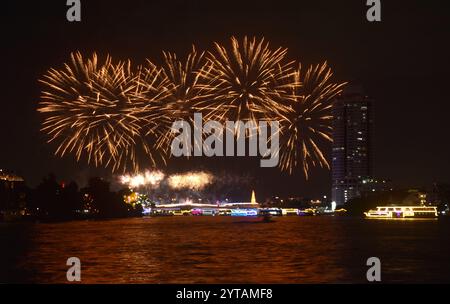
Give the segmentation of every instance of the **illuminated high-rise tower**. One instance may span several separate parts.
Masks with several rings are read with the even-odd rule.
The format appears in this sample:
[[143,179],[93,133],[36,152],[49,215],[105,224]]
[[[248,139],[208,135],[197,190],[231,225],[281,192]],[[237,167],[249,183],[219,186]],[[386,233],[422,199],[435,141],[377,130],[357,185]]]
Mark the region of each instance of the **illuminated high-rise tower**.
[[341,95],[336,98],[333,108],[333,134],[332,157],[332,200],[338,205],[343,205],[352,198],[360,196],[363,183],[372,177],[372,169],[373,153],[372,149],[373,139],[373,107],[374,101],[364,94],[362,88],[349,86]]

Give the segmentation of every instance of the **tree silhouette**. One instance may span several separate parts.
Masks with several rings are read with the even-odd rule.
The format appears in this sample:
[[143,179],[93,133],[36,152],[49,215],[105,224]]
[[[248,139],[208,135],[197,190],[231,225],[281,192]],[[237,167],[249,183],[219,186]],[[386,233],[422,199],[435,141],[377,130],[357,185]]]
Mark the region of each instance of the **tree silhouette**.
[[83,190],[84,194],[89,195],[92,199],[93,207],[99,211],[99,217],[118,217],[127,216],[128,210],[123,201],[123,199],[120,194],[116,193],[110,191],[110,183],[100,178],[96,177],[97,178],[91,178],[88,183],[88,187]]

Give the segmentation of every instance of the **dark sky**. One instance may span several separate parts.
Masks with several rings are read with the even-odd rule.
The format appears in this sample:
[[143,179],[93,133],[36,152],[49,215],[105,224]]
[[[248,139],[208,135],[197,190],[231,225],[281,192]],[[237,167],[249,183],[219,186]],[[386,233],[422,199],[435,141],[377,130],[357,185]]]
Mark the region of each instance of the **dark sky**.
[[[97,172],[84,163],[77,164],[71,156],[60,159],[53,156],[54,146],[45,144],[45,136],[39,132],[40,117],[35,113],[41,89],[36,80],[50,67],[60,67],[72,51],[108,53],[117,59],[130,59],[141,64],[147,57],[158,63],[161,59],[161,50],[175,51],[184,56],[194,42],[199,48],[210,48],[213,41],[227,42],[231,35],[267,37],[273,46],[289,47],[289,57],[305,64],[317,63],[327,60],[333,69],[337,80],[346,80],[362,84],[369,95],[376,100],[375,139],[375,174],[380,177],[391,178],[395,184],[402,186],[428,185],[434,181],[450,181],[449,101],[448,94],[450,49],[448,45],[450,14],[445,5],[446,1],[382,1],[382,23],[369,23],[366,19],[366,0],[328,1],[318,0],[310,1],[292,0],[262,1],[228,1],[172,0],[82,1],[82,23],[69,23],[66,19],[66,0],[41,1],[8,1],[1,4],[2,40],[0,128],[0,167],[16,171],[27,179],[29,184],[34,185],[47,173],[53,172],[61,179],[82,181]],[[259,180],[254,186],[260,195],[279,194],[317,195],[330,194],[330,173],[325,170],[312,170],[310,180],[306,182],[301,173],[290,176],[273,169],[256,169],[257,162],[227,162],[227,168],[236,174],[250,172]],[[216,159],[208,162],[209,168],[216,168],[214,163],[222,160]],[[187,162],[183,166],[196,168],[197,164]]]

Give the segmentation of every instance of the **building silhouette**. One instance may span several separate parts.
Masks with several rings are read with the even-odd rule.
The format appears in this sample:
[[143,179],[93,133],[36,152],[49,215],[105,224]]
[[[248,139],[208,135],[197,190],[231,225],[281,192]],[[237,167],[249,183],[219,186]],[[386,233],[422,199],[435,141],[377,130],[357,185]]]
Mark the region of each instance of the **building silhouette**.
[[23,194],[24,182],[23,178],[11,172],[0,169],[0,212],[3,210],[18,209],[21,201],[21,197]]
[[367,181],[372,179],[373,151],[373,113],[374,101],[363,93],[363,88],[356,86],[350,86],[341,94],[335,99],[333,107],[333,134],[332,157],[332,201],[339,205],[343,205],[351,199],[360,196]]

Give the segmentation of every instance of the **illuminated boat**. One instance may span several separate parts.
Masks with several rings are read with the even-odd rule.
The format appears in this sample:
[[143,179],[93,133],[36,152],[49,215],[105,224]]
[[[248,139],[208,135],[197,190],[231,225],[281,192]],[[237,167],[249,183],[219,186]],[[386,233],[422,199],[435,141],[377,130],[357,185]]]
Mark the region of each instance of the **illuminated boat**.
[[384,206],[382,207],[377,207],[377,208],[364,213],[367,218],[434,218],[438,217],[437,207],[415,206]]
[[256,209],[232,209],[231,212],[231,216],[239,216],[243,217],[250,216],[257,216],[258,214],[258,210]]

